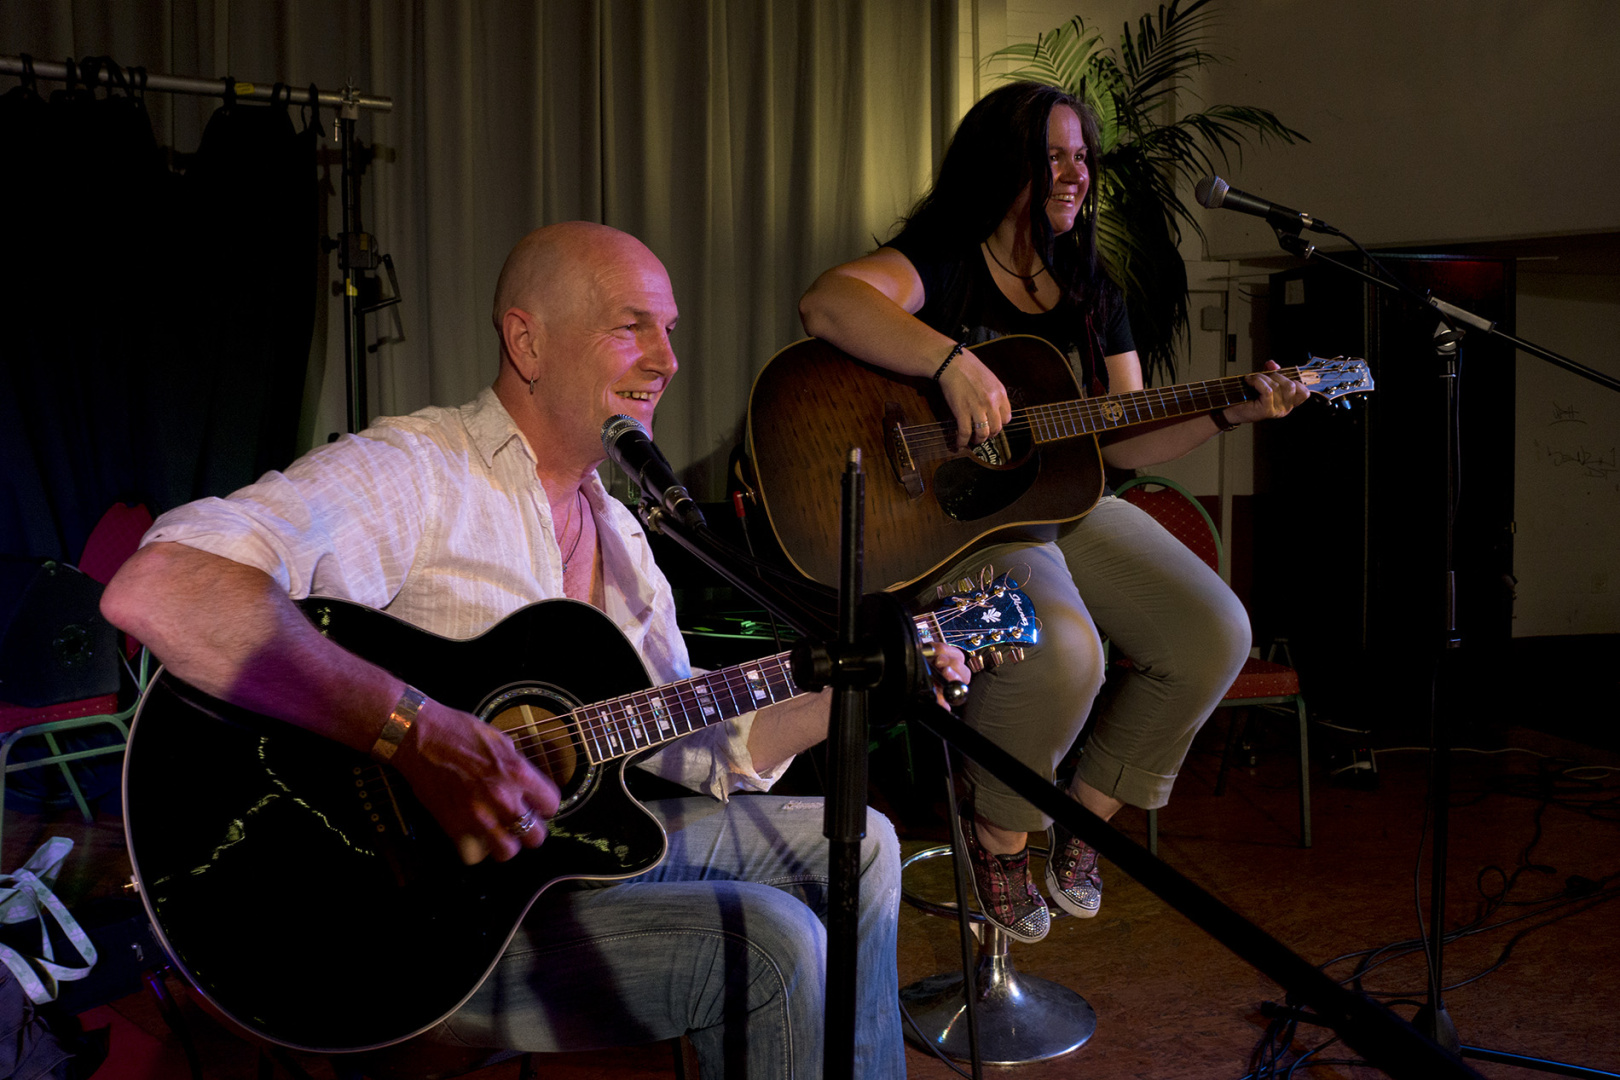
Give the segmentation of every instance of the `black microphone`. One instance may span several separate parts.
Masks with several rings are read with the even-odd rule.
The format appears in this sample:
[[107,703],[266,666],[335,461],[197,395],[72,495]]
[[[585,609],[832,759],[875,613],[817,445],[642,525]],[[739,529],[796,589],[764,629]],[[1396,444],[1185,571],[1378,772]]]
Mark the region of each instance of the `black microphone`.
[[1195,189],[1195,197],[1202,206],[1212,209],[1226,208],[1264,218],[1276,228],[1296,232],[1303,228],[1338,236],[1338,230],[1319,219],[1232,188],[1217,175],[1200,180]]
[[667,514],[693,529],[706,529],[706,522],[697,504],[676,477],[672,467],[650,438],[642,424],[634,418],[623,414],[618,414],[606,420],[601,431],[601,439],[608,456],[639,488],[644,494]]

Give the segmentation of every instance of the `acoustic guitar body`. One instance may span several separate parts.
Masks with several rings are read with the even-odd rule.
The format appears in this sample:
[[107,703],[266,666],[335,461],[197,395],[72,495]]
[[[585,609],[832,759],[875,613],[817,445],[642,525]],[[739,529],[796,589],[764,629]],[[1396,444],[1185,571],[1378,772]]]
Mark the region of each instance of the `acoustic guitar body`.
[[[1102,461],[1094,435],[1035,445],[1025,426],[966,453],[952,450],[955,423],[931,378],[905,378],[861,362],[820,339],[805,339],[778,352],[755,380],[748,413],[748,441],[762,503],[780,546],[801,574],[832,586],[840,578],[842,478],[851,449],[860,449],[865,475],[864,573],[866,585],[892,591],[920,581],[972,547],[1009,540],[1048,541],[1092,508],[1103,489]],[[1030,336],[1011,336],[975,346],[973,352],[1006,385],[1014,411],[1081,397],[1068,361],[1049,342]],[[944,424],[940,432],[910,433],[901,447],[898,431]]]

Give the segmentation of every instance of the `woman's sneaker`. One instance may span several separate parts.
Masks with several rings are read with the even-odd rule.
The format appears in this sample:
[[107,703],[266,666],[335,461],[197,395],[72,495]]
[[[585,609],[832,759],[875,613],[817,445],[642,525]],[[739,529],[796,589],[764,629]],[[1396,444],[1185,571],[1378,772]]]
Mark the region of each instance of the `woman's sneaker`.
[[1050,925],[1050,913],[1042,896],[1030,879],[1028,846],[1014,855],[999,855],[985,851],[979,842],[971,813],[961,814],[961,825],[979,905],[987,920],[1013,938],[1024,943],[1038,942],[1047,935]]
[[1046,882],[1049,895],[1058,906],[1075,917],[1090,918],[1097,914],[1101,904],[1102,884],[1098,863],[1098,852],[1055,821],[1049,831],[1049,853],[1046,872]]

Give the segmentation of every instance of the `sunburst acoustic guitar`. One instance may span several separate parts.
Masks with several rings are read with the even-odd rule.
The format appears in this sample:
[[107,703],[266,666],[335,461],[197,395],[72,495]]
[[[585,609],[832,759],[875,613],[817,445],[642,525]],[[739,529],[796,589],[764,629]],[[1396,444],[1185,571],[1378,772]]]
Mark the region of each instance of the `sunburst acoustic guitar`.
[[[1068,362],[1058,350],[1039,337],[1011,336],[974,346],[974,353],[1002,380],[1013,403],[1013,419],[996,438],[965,451],[955,449],[955,423],[931,379],[902,377],[859,361],[819,339],[805,339],[777,353],[758,376],[749,402],[747,436],[759,496],[779,545],[801,574],[825,584],[837,584],[841,551],[839,504],[844,463],[851,448],[862,447],[866,456],[864,571],[867,581],[891,590],[916,583],[976,545],[1011,539],[1049,540],[1090,510],[1102,493],[1103,474],[1096,434],[1243,402],[1250,389],[1241,375],[1094,398],[1082,397]],[[1374,389],[1368,366],[1361,358],[1316,359],[1281,372],[1329,400]]]

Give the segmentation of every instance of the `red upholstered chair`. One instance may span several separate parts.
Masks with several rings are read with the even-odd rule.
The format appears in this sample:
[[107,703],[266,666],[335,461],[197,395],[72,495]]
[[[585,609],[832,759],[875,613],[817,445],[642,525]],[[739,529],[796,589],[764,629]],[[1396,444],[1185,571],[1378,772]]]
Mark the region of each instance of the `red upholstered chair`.
[[[0,702],[0,838],[3,834],[6,778],[14,772],[54,765],[59,768],[64,781],[87,824],[94,817],[69,763],[96,756],[121,753],[128,740],[128,721],[148,680],[149,656],[134,640],[126,637],[121,664],[139,654],[131,670],[135,693],[120,710],[120,695],[115,692],[77,700],[29,707]],[[145,507],[115,503],[92,530],[78,568],[81,572],[104,586],[138,545],[139,540],[153,519]],[[117,741],[64,752],[56,737],[58,733],[100,726],[114,733]],[[31,738],[44,739],[45,755],[11,763],[10,754],[20,741]]]
[[[1266,659],[1250,657],[1217,708],[1246,710],[1252,706],[1282,710],[1291,706],[1298,721],[1300,842],[1302,847],[1312,847],[1310,801],[1308,719],[1297,672],[1288,664],[1276,662],[1277,646],[1273,645]],[[1174,481],[1159,476],[1138,476],[1118,486],[1116,494],[1146,511],[1216,571],[1221,574],[1221,537],[1206,509],[1192,495]],[[1247,719],[1246,712],[1232,718],[1214,791],[1223,795],[1228,765]],[[1149,811],[1149,847],[1156,852],[1157,811]]]

